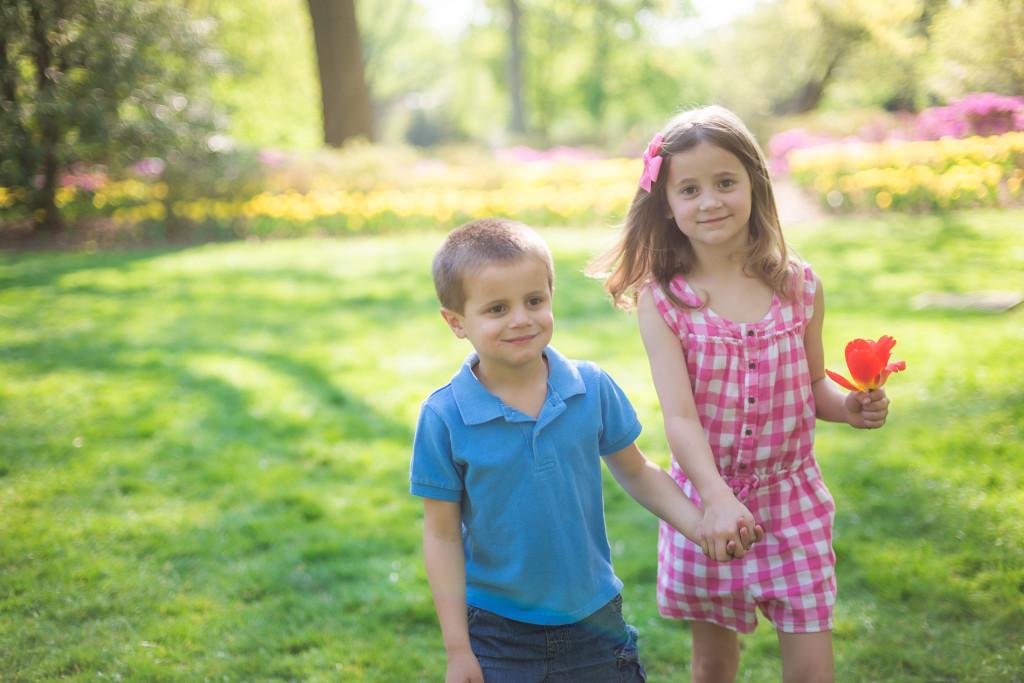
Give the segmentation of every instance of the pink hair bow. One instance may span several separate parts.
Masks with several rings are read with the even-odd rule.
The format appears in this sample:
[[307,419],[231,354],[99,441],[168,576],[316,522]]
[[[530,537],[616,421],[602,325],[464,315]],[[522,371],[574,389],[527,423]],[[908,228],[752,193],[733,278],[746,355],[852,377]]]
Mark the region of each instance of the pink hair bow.
[[656,135],[648,147],[647,151],[643,154],[644,170],[639,182],[640,187],[650,194],[652,183],[657,181],[663,159],[658,153],[662,142],[664,138],[660,135]]

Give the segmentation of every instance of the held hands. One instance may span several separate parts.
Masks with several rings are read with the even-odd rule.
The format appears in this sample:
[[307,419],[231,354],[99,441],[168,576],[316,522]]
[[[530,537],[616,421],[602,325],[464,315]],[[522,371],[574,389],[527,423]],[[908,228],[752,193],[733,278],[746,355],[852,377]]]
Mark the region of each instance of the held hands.
[[851,392],[846,396],[844,406],[847,412],[847,420],[852,427],[862,429],[876,429],[881,427],[885,424],[888,413],[889,400],[883,387],[874,389]]
[[716,561],[725,562],[742,558],[754,543],[763,540],[764,532],[761,526],[755,523],[752,514],[728,491],[728,497],[719,502],[706,503],[704,515],[698,530],[701,548],[706,556]]

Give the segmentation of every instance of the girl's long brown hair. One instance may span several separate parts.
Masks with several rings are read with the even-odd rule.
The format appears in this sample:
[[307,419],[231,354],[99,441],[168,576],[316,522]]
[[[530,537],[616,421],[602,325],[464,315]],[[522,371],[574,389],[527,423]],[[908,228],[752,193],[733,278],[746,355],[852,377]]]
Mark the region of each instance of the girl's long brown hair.
[[[658,155],[667,158],[693,148],[701,142],[707,142],[734,154],[741,162],[752,180],[751,215],[749,221],[748,253],[744,265],[744,272],[762,282],[782,298],[793,301],[802,270],[790,254],[782,234],[767,164],[752,134],[735,114],[721,106],[708,106],[678,114],[667,123],[661,134],[664,138]],[[695,255],[689,240],[676,226],[674,219],[665,217],[670,213],[666,192],[669,165],[663,162],[658,179],[652,184],[650,193],[638,188],[615,245],[594,259],[586,269],[586,275],[605,279],[604,287],[616,307],[632,311],[643,285],[654,280],[678,307],[687,308],[670,290],[669,284],[678,275],[689,274],[695,265]]]

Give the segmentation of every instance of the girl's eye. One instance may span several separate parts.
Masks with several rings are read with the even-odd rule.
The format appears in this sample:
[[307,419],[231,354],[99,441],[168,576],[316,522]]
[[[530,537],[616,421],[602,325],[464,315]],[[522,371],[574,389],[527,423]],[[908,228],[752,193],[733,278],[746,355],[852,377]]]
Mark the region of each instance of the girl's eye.
[[693,195],[697,193],[698,189],[694,186],[689,186],[681,189],[681,194],[688,195]]
[[736,183],[736,181],[732,179],[726,179],[721,182],[721,187],[726,188],[733,187]]
[[504,305],[499,304],[492,307],[487,312],[497,314],[502,313],[505,309]]

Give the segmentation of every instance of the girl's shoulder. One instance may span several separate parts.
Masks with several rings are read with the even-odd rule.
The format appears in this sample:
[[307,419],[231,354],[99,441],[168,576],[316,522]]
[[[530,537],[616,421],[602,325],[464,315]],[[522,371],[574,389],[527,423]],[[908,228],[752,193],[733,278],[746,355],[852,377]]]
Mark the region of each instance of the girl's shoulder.
[[669,307],[678,307],[678,303],[682,303],[687,308],[697,308],[702,307],[703,303],[688,282],[684,274],[677,274],[667,283],[667,287],[662,283],[652,279],[644,283],[641,291],[649,289],[660,309],[664,306]]
[[801,305],[806,309],[805,315],[809,318],[813,310],[815,294],[820,286],[820,279],[810,263],[794,259],[789,263],[791,287],[789,294],[790,300]]

